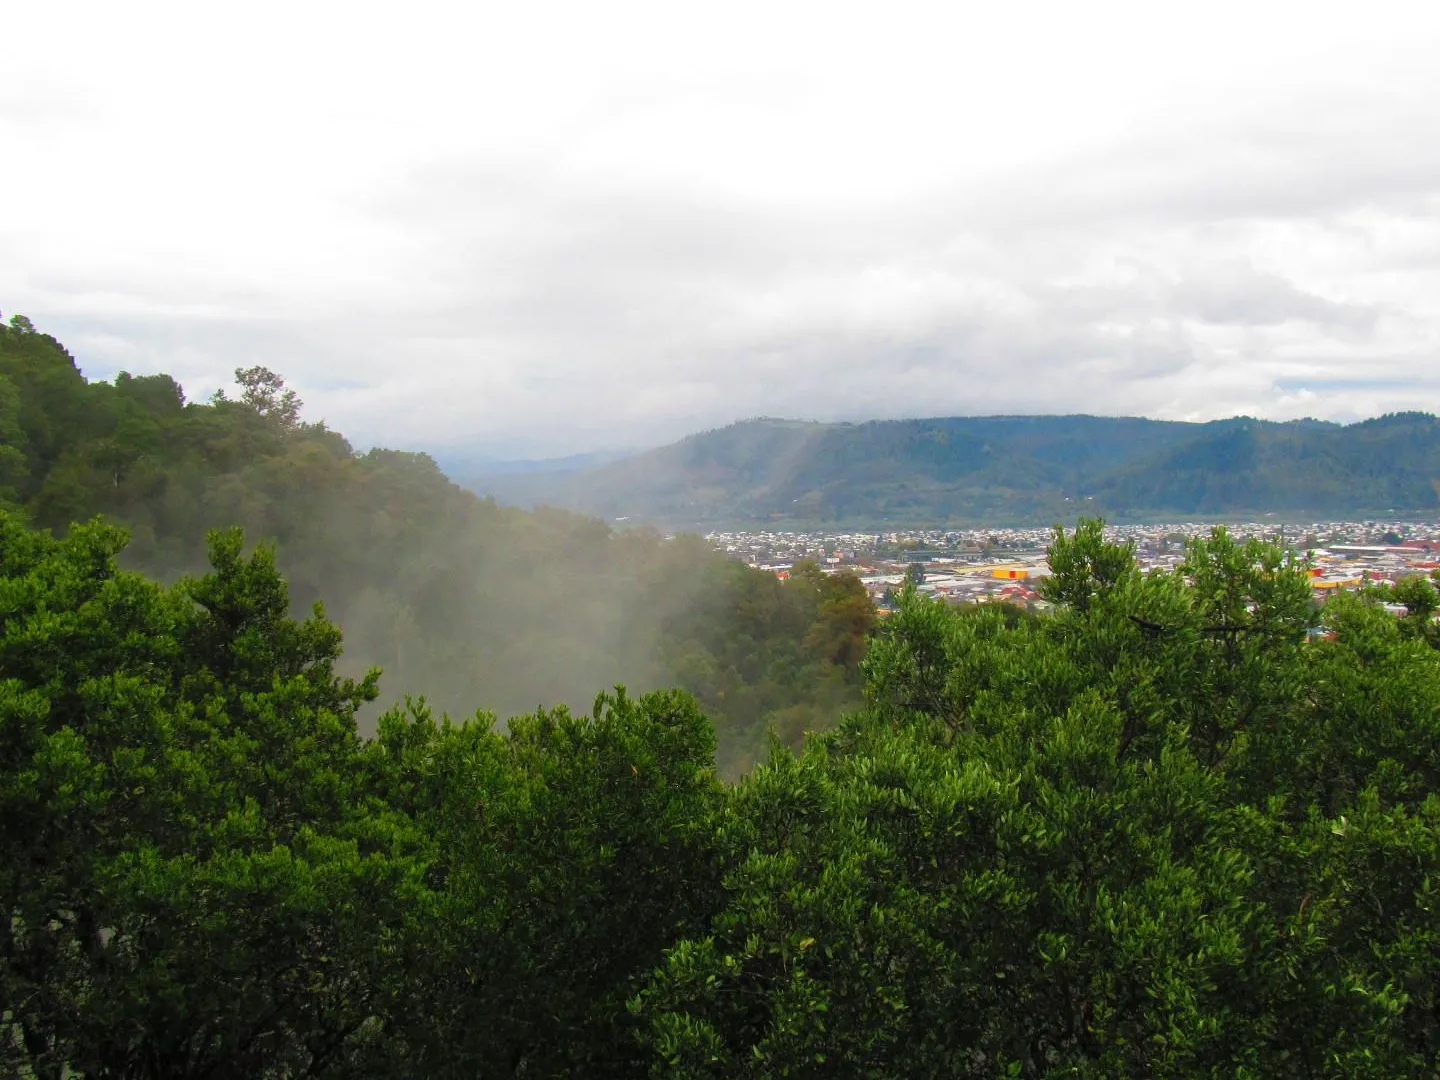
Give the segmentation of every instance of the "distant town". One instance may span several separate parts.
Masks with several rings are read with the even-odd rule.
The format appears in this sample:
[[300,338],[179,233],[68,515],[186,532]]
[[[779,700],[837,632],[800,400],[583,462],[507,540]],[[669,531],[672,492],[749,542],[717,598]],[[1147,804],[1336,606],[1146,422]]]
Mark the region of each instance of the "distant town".
[[[889,609],[895,591],[909,577],[915,577],[920,591],[955,602],[1007,602],[1031,608],[1046,606],[1036,587],[1049,572],[1045,552],[1053,534],[1047,528],[998,528],[978,530],[919,530],[875,532],[712,532],[706,537],[717,550],[785,579],[797,561],[812,559],[828,572],[850,571],[858,576],[881,611]],[[1440,569],[1440,523],[1433,521],[1334,521],[1304,525],[1255,522],[1225,526],[1237,539],[1254,537],[1273,542],[1310,561],[1312,587],[1320,599],[1336,591],[1388,583]],[[1202,522],[1109,526],[1106,533],[1116,540],[1132,542],[1142,569],[1169,569],[1181,561],[1187,539],[1208,535],[1213,526]]]

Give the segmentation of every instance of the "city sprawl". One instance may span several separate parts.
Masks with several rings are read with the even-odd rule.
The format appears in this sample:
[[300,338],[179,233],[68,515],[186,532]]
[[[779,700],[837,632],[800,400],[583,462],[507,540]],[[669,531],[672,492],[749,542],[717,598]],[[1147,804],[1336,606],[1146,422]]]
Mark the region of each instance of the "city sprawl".
[[[1053,534],[1049,528],[998,528],[966,530],[919,529],[882,532],[711,532],[706,538],[720,551],[784,578],[797,561],[813,560],[828,572],[849,572],[858,576],[881,611],[889,609],[896,588],[911,576],[923,592],[959,603],[1001,601],[1034,608],[1045,607],[1036,585],[1050,573],[1045,552]],[[1440,523],[1433,521],[1368,521],[1315,522],[1307,524],[1255,522],[1226,525],[1231,535],[1274,542],[1309,565],[1313,590],[1321,601],[1332,592],[1393,583],[1410,575],[1429,575],[1440,567]],[[1201,521],[1112,526],[1106,530],[1109,537],[1132,544],[1143,569],[1170,569],[1183,560],[1186,540],[1207,535],[1215,525]]]

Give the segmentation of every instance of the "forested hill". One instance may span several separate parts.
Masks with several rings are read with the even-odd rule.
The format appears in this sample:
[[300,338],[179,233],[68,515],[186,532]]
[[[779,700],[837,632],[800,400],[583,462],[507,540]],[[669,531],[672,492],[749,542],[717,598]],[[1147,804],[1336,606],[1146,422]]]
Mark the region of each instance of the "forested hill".
[[1428,414],[1407,412],[1347,426],[1310,420],[1280,423],[1238,417],[1204,424],[1086,416],[998,416],[824,424],[764,419],[742,422],[592,470],[566,475],[481,478],[476,489],[523,503],[550,503],[605,516],[684,526],[757,523],[924,524],[1046,524],[1094,511],[1120,521],[1181,515],[1239,516],[1258,512],[1340,517],[1378,513],[1440,513],[1440,421]]
[[272,540],[297,611],[321,599],[346,634],[346,667],[357,676],[373,665],[383,668],[382,702],[421,692],[437,707],[462,716],[482,707],[503,718],[560,702],[588,706],[598,691],[621,682],[634,690],[677,685],[694,693],[716,720],[725,771],[742,770],[762,752],[771,727],[789,741],[828,724],[857,700],[858,666],[874,611],[856,579],[802,571],[785,582],[714,555],[697,536],[665,541],[654,531],[615,531],[595,519],[554,509],[532,513],[498,505],[451,484],[428,456],[379,449],[358,455],[340,434],[301,418],[301,404],[279,377],[261,367],[240,372],[238,395],[196,404],[169,375],[119,376],[112,383],[87,381],[61,344],[19,317],[0,327],[0,509],[18,510],[35,526],[62,533],[73,523],[102,515],[125,526],[131,537],[121,561],[166,581],[204,568],[208,530],[240,525],[249,541]]

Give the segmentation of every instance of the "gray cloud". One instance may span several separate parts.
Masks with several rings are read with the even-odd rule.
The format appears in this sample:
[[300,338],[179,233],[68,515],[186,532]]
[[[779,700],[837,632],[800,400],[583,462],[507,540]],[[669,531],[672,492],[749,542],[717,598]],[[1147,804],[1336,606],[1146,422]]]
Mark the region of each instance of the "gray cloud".
[[[1100,66],[1080,62],[1051,88],[1004,83],[1017,102],[969,97],[919,66],[887,61],[868,102],[842,64],[831,101],[798,73],[652,72],[605,84],[569,112],[563,92],[539,106],[515,90],[513,123],[491,99],[471,118],[460,94],[409,98],[410,115],[376,98],[374,131],[355,118],[326,128],[331,90],[290,109],[279,95],[236,128],[245,101],[228,101],[232,126],[199,143],[164,177],[136,151],[134,189],[63,178],[45,217],[0,216],[0,307],[23,308],[70,343],[89,373],[170,369],[201,397],[242,364],[265,363],[288,375],[310,408],[363,444],[466,446],[497,455],[538,455],[657,442],[748,415],[844,418],[986,412],[1077,411],[1197,418],[1228,414],[1354,416],[1397,407],[1440,409],[1440,307],[1440,78],[1373,52],[1347,68],[1340,53],[1297,54],[1257,84],[1196,67],[1204,94],[1148,84],[1089,89],[1072,79]],[[118,133],[96,144],[95,104],[81,102],[71,145],[62,115],[46,135],[71,161],[124,144]],[[1160,62],[1112,50],[1111,60],[1160,81]],[[1156,91],[1123,123],[1097,110]],[[154,151],[182,122],[164,118],[142,148]],[[47,196],[37,183],[5,204]],[[1070,87],[1091,111],[1064,100]]]

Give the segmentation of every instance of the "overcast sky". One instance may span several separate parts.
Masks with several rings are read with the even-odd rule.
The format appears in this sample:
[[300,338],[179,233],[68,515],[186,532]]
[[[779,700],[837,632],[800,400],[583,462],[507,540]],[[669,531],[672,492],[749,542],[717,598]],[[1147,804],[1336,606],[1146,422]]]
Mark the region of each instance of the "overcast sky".
[[1348,419],[1401,409],[1440,409],[1440,14],[1430,4],[933,4],[634,3],[149,4],[13,4],[0,23],[0,311],[24,313],[66,342],[89,376],[169,371],[198,399],[227,383],[235,366],[262,363],[282,373],[319,418],[365,445],[448,448],[516,458],[654,443],[757,414],[827,419],[1067,411],[1198,419],[1237,414]]

